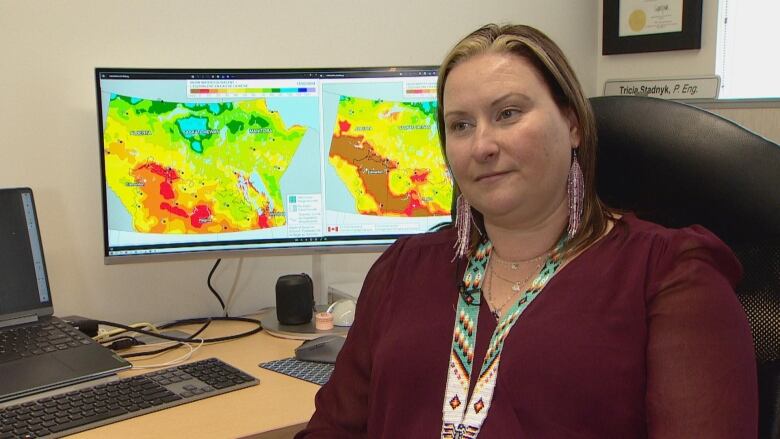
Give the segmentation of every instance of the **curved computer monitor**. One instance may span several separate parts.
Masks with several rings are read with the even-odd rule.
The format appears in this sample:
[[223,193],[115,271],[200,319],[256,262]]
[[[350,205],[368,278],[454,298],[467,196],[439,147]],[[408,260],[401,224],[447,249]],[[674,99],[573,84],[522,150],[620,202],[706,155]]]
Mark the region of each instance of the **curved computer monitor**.
[[379,251],[401,236],[422,233],[451,220],[452,180],[441,153],[436,120],[436,67],[373,68],[184,70],[96,68],[105,263],[190,256],[225,257],[227,252],[251,252],[273,254]]

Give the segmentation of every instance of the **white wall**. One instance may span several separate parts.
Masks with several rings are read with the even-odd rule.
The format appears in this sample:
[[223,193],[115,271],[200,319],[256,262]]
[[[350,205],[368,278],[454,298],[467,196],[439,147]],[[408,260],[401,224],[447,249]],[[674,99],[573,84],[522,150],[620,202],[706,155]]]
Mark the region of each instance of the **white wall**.
[[[570,57],[589,95],[595,91],[597,64],[605,63],[596,57],[597,1],[543,0],[429,0],[425,1],[293,0],[240,0],[228,1],[144,0],[129,2],[98,0],[0,0],[0,187],[30,185],[35,191],[56,311],[59,315],[80,314],[114,321],[159,321],[218,313],[218,305],[204,285],[213,260],[184,261],[104,266],[102,259],[98,141],[93,67],[268,67],[436,64],[457,39],[485,22],[520,22],[537,26],[556,40]],[[224,295],[235,291],[232,314],[246,313],[274,303],[274,282],[280,274],[311,271],[312,257],[260,257],[224,260],[213,282]],[[360,281],[377,255],[325,256],[326,282]]]
[[596,95],[602,95],[605,81],[611,79],[651,78],[662,77],[673,77],[703,75],[715,75],[716,36],[717,26],[718,0],[703,0],[701,49],[631,54],[624,54],[600,56],[602,33],[602,1],[598,1],[599,6],[597,32],[597,37],[599,52],[597,63],[597,78]]

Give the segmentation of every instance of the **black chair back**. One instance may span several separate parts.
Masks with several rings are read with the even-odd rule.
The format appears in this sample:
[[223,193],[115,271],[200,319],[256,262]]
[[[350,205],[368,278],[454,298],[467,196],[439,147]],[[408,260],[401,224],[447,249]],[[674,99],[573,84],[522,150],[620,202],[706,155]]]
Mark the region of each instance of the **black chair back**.
[[672,227],[701,224],[713,231],[734,250],[743,265],[744,277],[736,289],[749,320],[754,340],[759,377],[760,438],[780,438],[780,146],[726,119],[693,106],[655,98],[628,96],[611,96],[590,98],[597,121],[598,145],[597,187],[600,197],[610,206],[633,211],[640,217]]

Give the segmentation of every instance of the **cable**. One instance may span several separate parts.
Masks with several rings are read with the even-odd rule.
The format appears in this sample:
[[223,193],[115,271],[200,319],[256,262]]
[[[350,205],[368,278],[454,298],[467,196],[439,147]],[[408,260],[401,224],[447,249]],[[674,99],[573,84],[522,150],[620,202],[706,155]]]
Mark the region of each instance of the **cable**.
[[126,359],[131,358],[148,356],[150,355],[157,356],[163,353],[174,349],[187,344],[183,342],[166,342],[162,343],[157,343],[144,346],[150,346],[165,345],[167,346],[155,350],[149,351],[135,352],[123,355],[120,356]]
[[[241,333],[233,335],[206,339],[204,339],[205,343],[213,343],[237,339],[243,337],[255,334],[263,330],[262,322],[258,320],[244,317],[211,317],[210,320],[215,321],[237,321],[255,324],[257,327],[251,330]],[[159,329],[167,329],[178,326],[193,324],[204,323],[208,318],[195,318],[193,319],[184,319],[158,326]]]
[[140,360],[147,360],[158,357],[162,355],[166,352],[174,348],[187,345],[186,343],[172,342],[165,341],[167,342],[159,342],[151,344],[146,345],[140,348],[156,348],[156,349],[138,353],[138,356],[143,356],[146,357]]
[[185,344],[189,349],[189,351],[180,357],[166,362],[157,364],[140,366],[138,365],[133,365],[132,369],[150,369],[155,368],[166,367],[181,363],[191,358],[194,353],[204,345],[202,338],[201,341],[194,349],[190,344]]
[[221,262],[221,258],[217,259],[210,272],[207,278],[207,286],[219,302],[222,308],[225,317],[229,317],[227,309],[225,304],[223,300],[219,294],[211,284],[211,280],[214,273]]
[[262,323],[258,320],[244,317],[213,317],[209,318],[197,318],[180,320],[156,326],[158,330],[168,329],[178,326],[193,324],[205,324],[214,321],[237,321],[255,324],[257,327],[247,331],[233,335],[220,337],[199,339],[178,337],[168,335],[161,333],[157,333],[136,328],[126,325],[118,323],[100,320],[95,321],[100,325],[102,325],[125,329],[127,331],[135,332],[167,340],[179,342],[190,342],[203,340],[204,343],[213,343],[236,339],[255,334],[259,332],[263,329]]
[[[144,366],[135,368],[150,368],[163,367],[185,361],[191,357],[194,352],[206,343],[214,343],[237,339],[258,333],[264,328],[259,320],[243,317],[211,317],[209,318],[196,318],[180,320],[160,325],[154,328],[158,331],[184,325],[201,324],[202,326],[186,338],[172,336],[158,332],[154,332],[114,322],[96,320],[94,324],[115,327],[123,330],[118,332],[133,332],[171,341],[174,343],[156,350],[130,353],[122,356],[128,358],[147,356],[155,356],[184,345],[190,348],[190,352],[171,362],[157,365]],[[211,338],[196,338],[214,321],[237,321],[255,324],[256,328],[240,333],[227,336]],[[133,337],[123,335],[119,343],[114,340],[103,341],[103,343],[110,341],[117,343],[115,347],[120,350],[143,344]],[[193,349],[191,344],[198,341],[199,346]],[[150,348],[156,344],[145,345]]]
[[239,257],[237,262],[236,267],[235,275],[233,279],[233,282],[229,290],[227,297],[223,298],[227,309],[231,308],[236,291],[236,287],[239,281],[240,276],[243,265],[244,259],[243,257]]
[[[146,346],[152,346],[156,345],[165,344],[166,346],[156,350],[150,351],[136,352],[124,355],[122,357],[127,359],[128,358],[138,357],[152,355],[156,356],[165,352],[179,347],[188,343],[184,342],[175,342],[171,343],[159,343]],[[203,343],[203,339],[195,339],[195,337],[205,330],[209,326],[213,320],[210,317],[197,331],[189,336],[186,340],[193,341],[197,340]]]
[[[96,336],[92,338],[99,343],[111,341],[115,337],[129,331],[129,330],[121,328],[113,330],[109,331],[101,332]],[[136,323],[129,325],[133,330],[138,329],[148,328],[148,330],[155,333],[159,332],[158,328],[151,323],[145,322]]]
[[213,320],[212,318],[208,318],[202,326],[194,333],[190,335],[189,339],[193,339],[198,335],[204,331],[212,322]]
[[146,351],[136,352],[122,356],[122,358],[141,357],[141,356],[146,357],[140,360],[147,360],[158,357],[168,351],[178,347],[186,345],[186,343],[184,343],[165,341],[167,342],[160,342],[138,346],[138,348],[158,348],[158,349]]
[[115,339],[108,341],[101,342],[105,346],[112,350],[122,350],[137,346],[146,344],[138,340],[134,337],[128,336],[122,336]]

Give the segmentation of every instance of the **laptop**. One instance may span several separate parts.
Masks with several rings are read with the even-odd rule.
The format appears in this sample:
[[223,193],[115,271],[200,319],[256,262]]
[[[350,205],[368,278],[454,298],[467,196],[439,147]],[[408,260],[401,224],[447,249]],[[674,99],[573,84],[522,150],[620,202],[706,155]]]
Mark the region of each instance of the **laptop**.
[[130,367],[130,363],[75,329],[67,323],[53,316],[52,292],[48,280],[32,191],[28,188],[0,189],[0,403],[84,382],[107,377]]

